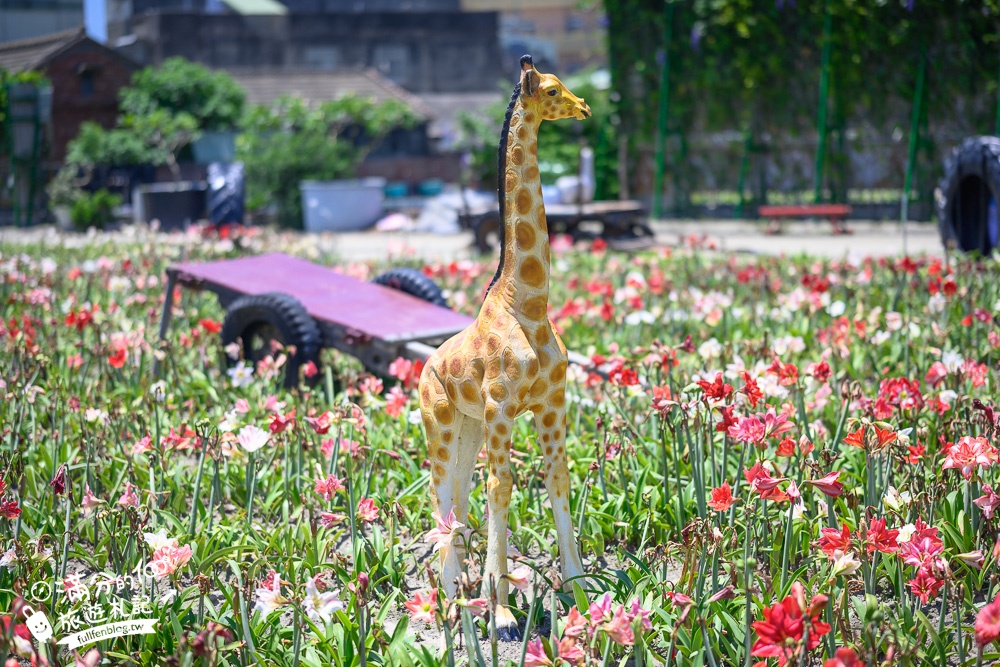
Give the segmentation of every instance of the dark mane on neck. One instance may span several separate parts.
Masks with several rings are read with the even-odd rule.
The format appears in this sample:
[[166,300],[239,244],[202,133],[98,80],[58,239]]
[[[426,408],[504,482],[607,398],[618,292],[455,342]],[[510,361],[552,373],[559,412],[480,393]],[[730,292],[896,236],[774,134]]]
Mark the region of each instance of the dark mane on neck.
[[505,179],[508,137],[513,111],[521,90],[521,83],[515,85],[505,116],[498,148],[498,165],[497,188],[499,211],[499,222],[500,256],[497,270],[487,290],[487,294],[501,275],[505,260],[505,230],[506,226],[505,211]]

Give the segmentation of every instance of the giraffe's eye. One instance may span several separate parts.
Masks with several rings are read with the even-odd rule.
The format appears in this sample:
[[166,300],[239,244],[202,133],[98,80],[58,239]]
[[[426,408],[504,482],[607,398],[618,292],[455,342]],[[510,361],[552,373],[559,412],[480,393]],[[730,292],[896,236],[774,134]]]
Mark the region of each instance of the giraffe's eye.
[[547,94],[550,96],[554,96],[558,94],[558,91],[555,89],[550,89]]

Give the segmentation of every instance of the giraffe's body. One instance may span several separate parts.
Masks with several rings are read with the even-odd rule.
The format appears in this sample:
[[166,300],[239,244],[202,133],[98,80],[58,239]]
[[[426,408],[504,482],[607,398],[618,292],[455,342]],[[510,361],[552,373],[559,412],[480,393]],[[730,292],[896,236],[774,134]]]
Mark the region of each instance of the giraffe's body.
[[[457,521],[465,523],[474,465],[484,444],[487,449],[489,471],[487,495],[489,509],[487,554],[483,576],[485,587],[494,586],[501,606],[507,599],[507,530],[512,481],[510,470],[510,444],[514,419],[531,410],[545,461],[545,482],[554,515],[564,581],[583,574],[569,509],[569,476],[565,446],[566,424],[565,383],[567,351],[548,320],[549,244],[537,159],[537,132],[541,120],[590,117],[589,106],[567,90],[555,76],[537,73],[528,56],[522,58],[522,78],[512,97],[500,150],[499,193],[503,226],[500,267],[475,322],[442,345],[426,363],[418,388],[431,465],[433,503],[439,516],[445,516],[453,507]],[[442,552],[441,574],[447,594],[454,596],[461,567],[461,550],[456,547]],[[497,625],[503,638],[514,638],[517,630],[509,610],[503,605],[497,610]]]

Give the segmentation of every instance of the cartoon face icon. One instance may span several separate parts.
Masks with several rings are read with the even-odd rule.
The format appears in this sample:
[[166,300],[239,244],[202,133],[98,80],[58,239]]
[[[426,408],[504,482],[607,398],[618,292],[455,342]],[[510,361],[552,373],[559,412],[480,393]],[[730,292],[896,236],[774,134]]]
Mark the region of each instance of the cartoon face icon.
[[53,630],[49,620],[43,612],[36,612],[30,607],[25,607],[26,625],[28,629],[36,640],[42,643],[47,642],[53,635]]

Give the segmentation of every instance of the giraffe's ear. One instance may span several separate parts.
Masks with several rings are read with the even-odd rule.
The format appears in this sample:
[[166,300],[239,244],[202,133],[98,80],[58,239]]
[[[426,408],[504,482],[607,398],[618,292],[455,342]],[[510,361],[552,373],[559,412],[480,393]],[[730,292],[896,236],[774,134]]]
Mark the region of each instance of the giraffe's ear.
[[522,94],[532,98],[536,93],[540,84],[540,77],[538,72],[532,67],[528,67],[523,70],[521,80],[521,88]]

